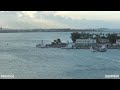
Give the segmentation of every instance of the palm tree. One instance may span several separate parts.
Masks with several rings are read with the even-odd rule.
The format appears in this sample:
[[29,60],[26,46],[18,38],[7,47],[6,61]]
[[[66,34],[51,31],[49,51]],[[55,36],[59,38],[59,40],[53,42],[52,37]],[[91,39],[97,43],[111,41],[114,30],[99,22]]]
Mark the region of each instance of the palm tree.
[[60,43],[61,43],[61,41],[58,37],[57,42]]
[[98,34],[101,36],[102,34],[103,33]]
[[96,42],[99,43],[100,35],[97,34],[96,37]]
[[57,40],[54,40],[54,43],[57,43]]
[[77,41],[75,40],[81,38],[81,34],[78,32],[75,32],[71,33],[71,38],[73,42]]

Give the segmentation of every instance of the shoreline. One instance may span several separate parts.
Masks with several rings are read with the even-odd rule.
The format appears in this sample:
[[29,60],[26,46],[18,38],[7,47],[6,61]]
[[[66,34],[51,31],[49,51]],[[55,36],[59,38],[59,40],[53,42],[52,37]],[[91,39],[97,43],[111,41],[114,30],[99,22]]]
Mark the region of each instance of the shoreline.
[[[101,32],[99,31],[10,31],[8,32],[4,31],[0,31],[0,33],[29,33],[34,32],[32,33],[37,32]],[[103,32],[104,32],[104,31],[103,30]]]
[[[67,49],[90,49],[90,47],[80,47],[76,48],[78,47],[69,48],[59,47],[55,46],[51,46],[49,47],[45,47],[42,49],[47,48],[54,48]],[[120,47],[105,47],[108,49],[120,49]],[[43,47],[39,47],[35,46],[38,48],[42,48]]]

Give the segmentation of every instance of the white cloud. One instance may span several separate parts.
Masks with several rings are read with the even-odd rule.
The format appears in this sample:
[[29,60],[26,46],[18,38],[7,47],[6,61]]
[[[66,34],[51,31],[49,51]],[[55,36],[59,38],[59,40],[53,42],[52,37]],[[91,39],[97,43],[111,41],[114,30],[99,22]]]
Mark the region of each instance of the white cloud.
[[51,15],[55,15],[53,14],[56,13],[56,11],[42,11],[43,14],[47,16]]
[[[82,27],[86,28],[103,27],[101,26],[110,28],[108,27],[114,27],[120,28],[119,24],[120,22],[120,11],[1,11],[0,14],[0,26],[18,28],[82,28]],[[99,21],[100,20],[102,21]]]
[[26,16],[32,18],[34,18],[37,13],[37,11],[22,11],[17,13],[18,15],[18,17]]
[[0,11],[1,12],[6,12],[4,11]]
[[23,24],[29,25],[29,28],[56,28],[69,27],[69,26],[64,23],[58,22],[60,21],[56,21],[54,20],[49,18],[49,19],[47,18],[51,16],[48,15],[53,15],[53,12],[49,12],[48,10],[48,12],[46,11],[42,12],[44,11],[40,12],[30,12],[32,11],[28,12],[24,11],[26,12],[21,11],[23,12],[17,12],[18,19],[17,20],[19,23],[20,21],[22,25]]
[[85,18],[89,20],[120,20],[120,11],[57,11],[57,12],[53,14],[58,15],[64,17],[68,17],[72,19],[81,19]]

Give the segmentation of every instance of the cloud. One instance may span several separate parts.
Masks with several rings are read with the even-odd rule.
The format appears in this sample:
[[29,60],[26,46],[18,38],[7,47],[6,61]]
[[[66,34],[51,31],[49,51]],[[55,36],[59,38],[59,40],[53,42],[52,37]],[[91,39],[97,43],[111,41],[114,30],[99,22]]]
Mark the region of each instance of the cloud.
[[72,19],[81,19],[85,18],[89,20],[107,20],[109,21],[112,20],[110,21],[115,20],[113,21],[117,20],[120,20],[120,11],[66,11],[68,12],[64,11],[57,11],[57,12],[53,14],[58,15],[64,17],[68,17]]
[[42,11],[43,14],[47,16],[52,15],[53,15],[57,12],[55,11]]
[[60,18],[56,18],[53,13],[54,13],[56,12],[43,11],[39,12],[35,11],[37,12],[33,11],[34,12],[28,11],[29,12],[25,11],[26,12],[21,11],[23,12],[17,12],[18,19],[16,20],[22,23],[21,24],[25,23],[24,24],[26,23],[26,25],[29,25],[29,28],[64,28],[62,27],[67,28],[69,27],[67,24],[63,23],[58,20]]
[[18,15],[18,17],[26,16],[29,17],[34,18],[37,13],[37,11],[22,11],[17,13]]
[[99,28],[103,27],[108,28],[120,28],[120,24],[119,26],[120,20],[120,11],[87,11],[1,11],[0,14],[0,26],[6,27],[17,28]]

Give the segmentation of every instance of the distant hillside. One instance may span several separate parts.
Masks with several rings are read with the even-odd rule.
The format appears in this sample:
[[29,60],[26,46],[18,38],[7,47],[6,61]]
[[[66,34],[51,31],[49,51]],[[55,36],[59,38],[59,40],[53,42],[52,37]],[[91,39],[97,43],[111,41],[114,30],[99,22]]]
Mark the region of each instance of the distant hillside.
[[84,31],[82,32],[86,31],[90,32],[91,31],[103,31],[106,29],[100,28],[98,29],[0,29],[0,33],[12,33],[16,32],[14,33],[25,32],[79,32]]
[[97,28],[100,30],[109,30],[111,29],[105,28]]

